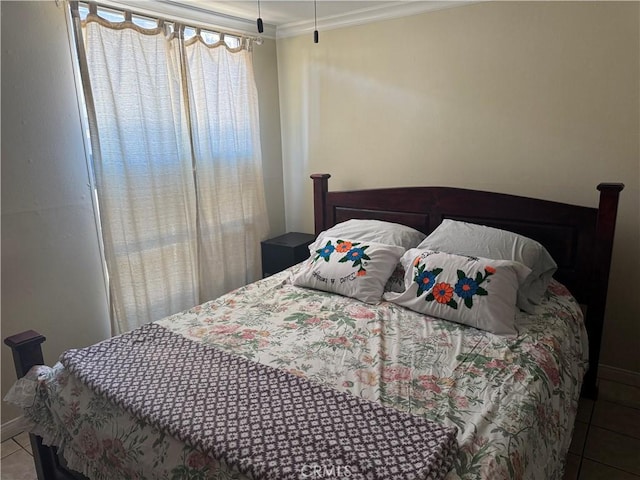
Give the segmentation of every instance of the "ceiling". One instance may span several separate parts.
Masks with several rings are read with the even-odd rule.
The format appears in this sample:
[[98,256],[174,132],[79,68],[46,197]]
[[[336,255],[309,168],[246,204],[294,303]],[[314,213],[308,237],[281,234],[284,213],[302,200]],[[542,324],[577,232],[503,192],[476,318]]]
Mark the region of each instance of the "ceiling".
[[[264,23],[278,27],[313,20],[314,12],[314,0],[260,0],[260,14]],[[376,1],[355,0],[347,1],[318,0],[316,6],[318,18],[323,19],[330,17],[342,16],[356,12],[389,7],[409,2],[380,0]],[[211,1],[205,0],[188,0],[183,2],[231,16],[246,19],[256,20],[258,16],[258,1],[234,0]]]
[[[211,25],[240,33],[257,35],[258,0],[99,0],[102,4],[126,9],[131,8],[140,13],[163,15],[170,19],[204,25]],[[317,26],[320,31],[412,15],[434,10],[463,5],[472,2],[463,0],[318,0],[315,6],[317,14]],[[264,37],[271,38],[292,36],[314,31],[314,0],[260,0],[260,15],[264,23]]]

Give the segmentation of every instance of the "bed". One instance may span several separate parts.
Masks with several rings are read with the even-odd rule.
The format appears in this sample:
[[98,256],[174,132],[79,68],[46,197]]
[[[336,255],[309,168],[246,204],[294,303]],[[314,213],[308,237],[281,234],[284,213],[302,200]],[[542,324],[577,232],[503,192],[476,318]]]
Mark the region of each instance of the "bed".
[[[304,266],[300,265],[155,323],[180,336],[319,385],[457,430],[457,450],[446,478],[560,478],[571,439],[579,395],[596,398],[598,362],[618,199],[623,184],[601,184],[598,209],[511,195],[445,187],[410,187],[334,192],[328,190],[329,174],[314,174],[313,182],[315,234],[319,235],[349,219],[377,220],[408,226],[428,236],[446,221],[478,224],[526,236],[544,245],[558,266],[545,291],[543,303],[535,314],[517,313],[518,335],[497,335],[456,323],[426,316],[389,301],[366,303],[341,295],[293,285]],[[27,416],[39,421],[30,435],[39,479],[81,479],[78,469],[93,480],[123,478],[247,478],[225,463],[135,417],[96,393],[59,363],[52,368],[42,366],[41,335],[31,330],[4,340],[13,350],[17,376],[23,378],[23,406],[28,405]],[[297,478],[350,478],[350,470],[301,470]],[[324,238],[309,260],[323,261]],[[475,279],[484,282],[489,269]]]

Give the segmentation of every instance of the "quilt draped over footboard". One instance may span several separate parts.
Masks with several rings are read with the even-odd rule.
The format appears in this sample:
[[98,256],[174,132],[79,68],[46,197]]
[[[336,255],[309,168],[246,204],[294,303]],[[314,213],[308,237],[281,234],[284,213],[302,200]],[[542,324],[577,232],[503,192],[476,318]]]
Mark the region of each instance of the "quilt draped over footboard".
[[191,340],[157,324],[150,324],[87,348],[70,350],[61,357],[62,364],[91,388],[142,420],[256,479],[299,479],[302,469],[312,466],[332,469],[354,479],[442,479],[451,467],[457,448],[455,427],[445,427],[424,418],[399,411],[299,377],[289,372],[258,363]]

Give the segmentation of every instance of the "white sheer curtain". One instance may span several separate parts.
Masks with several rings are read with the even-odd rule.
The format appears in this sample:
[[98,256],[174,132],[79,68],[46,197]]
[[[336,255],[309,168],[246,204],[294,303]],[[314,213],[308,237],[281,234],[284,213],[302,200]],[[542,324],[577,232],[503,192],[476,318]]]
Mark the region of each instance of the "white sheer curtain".
[[186,51],[192,131],[197,178],[198,211],[200,215],[200,293],[206,299],[260,277],[260,252],[258,246],[268,229],[263,189],[256,86],[253,77],[251,54],[245,48],[231,53],[227,48],[211,48],[197,37],[186,44]]
[[82,24],[79,52],[89,119],[94,168],[110,288],[113,333],[117,334],[198,304],[260,277],[259,242],[268,230],[262,178],[256,90],[249,51],[242,48],[231,50],[222,42],[208,46],[198,35],[187,45],[175,34],[167,33],[167,28],[142,29],[130,21],[111,23],[102,19],[93,11]]

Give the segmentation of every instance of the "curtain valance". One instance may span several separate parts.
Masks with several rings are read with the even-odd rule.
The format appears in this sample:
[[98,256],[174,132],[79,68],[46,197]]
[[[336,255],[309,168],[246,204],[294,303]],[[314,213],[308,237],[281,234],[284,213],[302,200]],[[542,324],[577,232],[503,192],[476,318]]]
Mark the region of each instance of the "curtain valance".
[[225,48],[231,52],[237,52],[243,50],[251,50],[255,44],[261,44],[261,39],[254,37],[227,32],[211,27],[189,25],[182,22],[140,14],[130,10],[122,10],[111,7],[106,7],[93,2],[70,1],[72,15],[81,21],[82,27],[86,27],[86,23],[95,22],[105,27],[116,30],[131,29],[145,35],[156,35],[163,33],[169,37],[181,38],[185,41],[185,45],[189,46],[196,42],[200,42],[210,48]]

